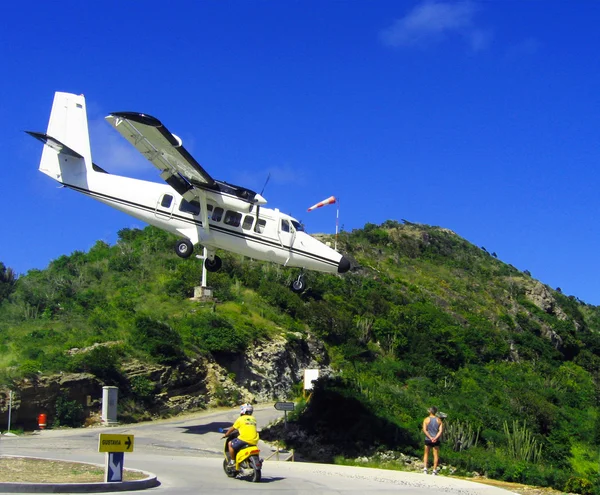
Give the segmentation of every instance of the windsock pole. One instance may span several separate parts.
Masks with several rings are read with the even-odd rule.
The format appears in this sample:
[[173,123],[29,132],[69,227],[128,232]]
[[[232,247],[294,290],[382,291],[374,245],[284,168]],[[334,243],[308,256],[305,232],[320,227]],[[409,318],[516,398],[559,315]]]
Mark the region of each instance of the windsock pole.
[[336,224],[335,239],[334,248],[337,252],[337,245],[339,226],[339,199],[340,198],[336,199],[336,209],[337,207],[336,216]]

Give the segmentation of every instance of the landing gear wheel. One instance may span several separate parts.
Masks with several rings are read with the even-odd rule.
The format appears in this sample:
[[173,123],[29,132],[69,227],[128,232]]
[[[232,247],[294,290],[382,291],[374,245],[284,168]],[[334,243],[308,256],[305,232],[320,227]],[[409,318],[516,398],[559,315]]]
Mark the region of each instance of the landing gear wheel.
[[297,293],[301,292],[305,289],[306,285],[303,275],[301,275],[292,283],[291,287],[293,292]]
[[186,258],[190,257],[193,251],[193,245],[190,240],[186,239],[178,241],[175,247],[175,251],[178,256],[182,258]]
[[207,258],[204,263],[206,270],[210,272],[214,272],[218,271],[221,267],[222,265],[222,261],[220,257],[216,256],[215,255],[213,259]]

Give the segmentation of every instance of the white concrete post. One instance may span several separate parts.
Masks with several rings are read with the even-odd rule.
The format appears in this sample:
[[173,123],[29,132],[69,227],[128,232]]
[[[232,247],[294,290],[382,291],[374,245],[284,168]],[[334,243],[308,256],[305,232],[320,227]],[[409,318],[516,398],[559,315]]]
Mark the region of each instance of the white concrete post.
[[118,387],[114,386],[103,386],[102,405],[102,414],[101,419],[103,424],[107,426],[118,424],[117,417]]

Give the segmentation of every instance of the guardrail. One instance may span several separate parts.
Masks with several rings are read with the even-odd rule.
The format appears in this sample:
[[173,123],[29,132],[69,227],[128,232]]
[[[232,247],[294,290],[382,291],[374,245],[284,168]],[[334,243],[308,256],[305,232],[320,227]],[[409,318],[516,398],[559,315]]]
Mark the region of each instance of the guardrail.
[[[265,461],[270,459],[274,457],[275,455],[277,461],[289,461],[294,462],[294,449],[286,450],[288,449],[282,449],[277,445],[275,450],[271,455],[266,458],[265,457]],[[283,456],[283,455],[287,455],[287,457],[283,459],[280,459],[280,455]]]

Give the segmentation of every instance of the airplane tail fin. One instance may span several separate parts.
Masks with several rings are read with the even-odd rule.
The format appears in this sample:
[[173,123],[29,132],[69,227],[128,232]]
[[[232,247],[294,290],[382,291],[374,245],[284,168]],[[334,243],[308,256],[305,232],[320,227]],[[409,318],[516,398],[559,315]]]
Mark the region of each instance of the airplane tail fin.
[[69,185],[78,185],[85,188],[87,173],[93,169],[86,111],[85,99],[83,95],[56,92],[54,99],[47,131],[46,134],[27,131],[30,135],[41,141],[46,145],[43,149],[39,170],[61,183]]

